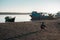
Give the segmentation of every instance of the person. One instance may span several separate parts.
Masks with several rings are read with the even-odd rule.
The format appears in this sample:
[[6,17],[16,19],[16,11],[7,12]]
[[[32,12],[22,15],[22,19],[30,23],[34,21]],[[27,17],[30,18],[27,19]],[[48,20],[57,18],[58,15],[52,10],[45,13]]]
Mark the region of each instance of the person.
[[43,21],[40,27],[41,28],[41,32],[42,30],[46,30],[46,26]]

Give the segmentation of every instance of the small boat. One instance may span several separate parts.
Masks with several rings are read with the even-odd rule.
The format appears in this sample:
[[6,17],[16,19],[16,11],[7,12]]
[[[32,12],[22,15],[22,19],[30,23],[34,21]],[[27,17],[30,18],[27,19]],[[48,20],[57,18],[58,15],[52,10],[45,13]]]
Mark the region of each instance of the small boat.
[[15,21],[15,17],[11,18],[13,17],[6,16],[5,18],[5,22],[14,22]]
[[43,15],[48,13],[44,13],[40,12],[42,13],[38,13],[35,11],[34,10],[30,16],[32,21],[35,20],[44,20],[49,19],[49,20],[54,18],[52,17]]

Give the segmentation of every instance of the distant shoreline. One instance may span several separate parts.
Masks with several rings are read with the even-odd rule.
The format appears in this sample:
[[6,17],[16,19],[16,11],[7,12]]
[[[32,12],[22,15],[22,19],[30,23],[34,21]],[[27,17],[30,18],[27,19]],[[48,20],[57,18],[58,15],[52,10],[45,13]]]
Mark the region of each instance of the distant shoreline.
[[4,12],[0,12],[0,15],[31,15],[31,13],[16,13]]

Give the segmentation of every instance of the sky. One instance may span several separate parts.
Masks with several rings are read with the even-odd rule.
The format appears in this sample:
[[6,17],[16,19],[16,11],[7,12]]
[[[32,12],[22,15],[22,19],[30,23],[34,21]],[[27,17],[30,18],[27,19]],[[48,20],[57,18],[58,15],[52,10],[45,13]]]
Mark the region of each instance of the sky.
[[0,0],[0,12],[25,12],[25,13],[34,11],[41,12],[42,12],[55,13],[59,11],[60,11],[60,0]]

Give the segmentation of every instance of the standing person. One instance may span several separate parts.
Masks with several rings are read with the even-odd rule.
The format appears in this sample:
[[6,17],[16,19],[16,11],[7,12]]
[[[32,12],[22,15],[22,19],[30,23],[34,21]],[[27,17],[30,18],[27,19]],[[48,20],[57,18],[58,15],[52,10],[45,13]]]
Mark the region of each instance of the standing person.
[[41,32],[42,30],[46,30],[46,26],[43,21],[40,27],[41,28]]

